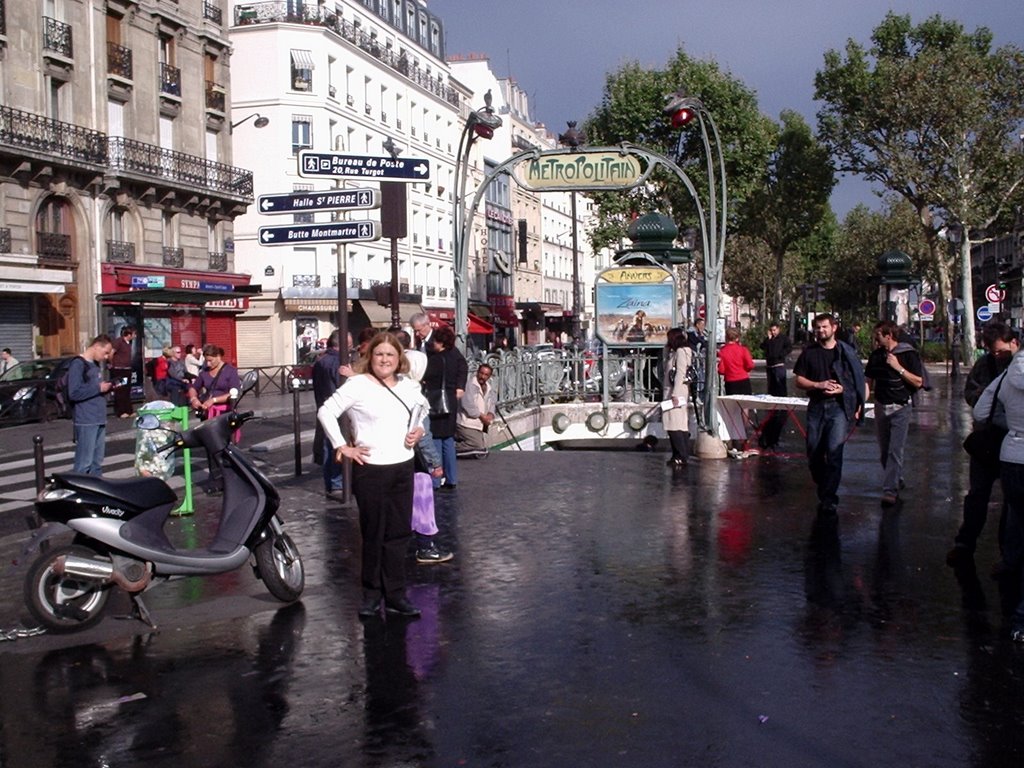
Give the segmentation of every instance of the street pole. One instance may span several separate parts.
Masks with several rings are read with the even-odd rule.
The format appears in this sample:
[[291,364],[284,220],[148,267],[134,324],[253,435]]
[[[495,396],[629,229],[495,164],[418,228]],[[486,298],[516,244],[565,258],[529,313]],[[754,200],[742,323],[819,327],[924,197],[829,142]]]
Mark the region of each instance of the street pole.
[[573,286],[572,305],[573,318],[572,323],[572,338],[574,345],[581,338],[581,298],[579,270],[578,228],[577,215],[577,195],[574,190],[571,194],[571,215],[572,219],[571,232],[573,258],[572,271]]
[[[337,324],[339,357],[340,363],[347,366],[350,362],[350,353],[348,340],[349,334],[347,271],[347,261],[345,244],[340,242],[335,245],[337,280],[338,310],[338,320]],[[347,507],[352,501],[351,488],[351,460],[346,457],[342,463],[342,504]],[[337,136],[335,142],[335,150],[341,150],[341,137]],[[334,461],[334,451],[330,451],[324,461]],[[342,179],[336,179],[334,188],[339,189],[343,186]],[[325,435],[324,440],[328,439]]]

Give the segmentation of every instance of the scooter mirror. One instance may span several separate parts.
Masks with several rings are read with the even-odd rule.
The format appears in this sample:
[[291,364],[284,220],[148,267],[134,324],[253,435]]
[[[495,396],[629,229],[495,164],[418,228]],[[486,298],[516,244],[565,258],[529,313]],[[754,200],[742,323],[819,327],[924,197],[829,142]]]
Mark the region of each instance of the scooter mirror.
[[241,394],[244,395],[254,388],[258,380],[259,373],[255,370],[250,370],[241,376]]

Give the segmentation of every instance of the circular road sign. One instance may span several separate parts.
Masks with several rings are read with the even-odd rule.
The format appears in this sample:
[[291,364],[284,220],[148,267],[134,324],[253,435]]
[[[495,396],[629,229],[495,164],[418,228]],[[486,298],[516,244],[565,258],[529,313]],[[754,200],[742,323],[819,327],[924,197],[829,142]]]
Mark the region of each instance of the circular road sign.
[[919,302],[918,309],[919,313],[924,316],[933,316],[936,310],[935,302],[929,299],[923,299]]
[[987,287],[985,293],[987,299],[989,303],[1000,303],[1004,301],[1007,293],[996,284],[992,284]]
[[701,304],[698,308],[697,313],[697,317],[701,319],[705,319],[706,315],[706,305]]
[[992,317],[992,312],[990,308],[986,305],[982,305],[977,308],[976,313],[977,319],[982,322],[988,322]]
[[965,307],[964,302],[960,299],[951,299],[947,305],[947,310],[949,314],[957,317],[964,313]]

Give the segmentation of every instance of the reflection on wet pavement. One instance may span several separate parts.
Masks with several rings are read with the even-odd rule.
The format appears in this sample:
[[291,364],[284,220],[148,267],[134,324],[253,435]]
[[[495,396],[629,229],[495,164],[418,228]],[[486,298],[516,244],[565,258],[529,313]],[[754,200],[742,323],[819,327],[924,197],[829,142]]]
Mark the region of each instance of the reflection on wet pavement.
[[986,578],[994,555],[994,530],[985,530],[975,569],[952,572],[942,561],[958,523],[966,475],[957,447],[965,421],[945,398],[935,398],[911,432],[905,502],[887,511],[880,507],[874,434],[862,428],[849,442],[838,518],[819,518],[805,464],[799,456],[696,463],[674,474],[659,453],[508,453],[461,465],[459,491],[437,498],[442,543],[457,552],[450,564],[411,567],[410,599],[424,612],[421,620],[358,620],[358,529],[354,511],[324,505],[314,482],[285,487],[287,527],[305,555],[309,588],[300,605],[279,607],[245,569],[216,581],[188,580],[154,595],[152,608],[166,620],[159,633],[134,637],[115,626],[115,636],[82,635],[77,646],[41,652],[34,638],[0,649],[0,765],[603,766],[1014,766],[1024,765],[1024,656],[1006,640],[994,584]]

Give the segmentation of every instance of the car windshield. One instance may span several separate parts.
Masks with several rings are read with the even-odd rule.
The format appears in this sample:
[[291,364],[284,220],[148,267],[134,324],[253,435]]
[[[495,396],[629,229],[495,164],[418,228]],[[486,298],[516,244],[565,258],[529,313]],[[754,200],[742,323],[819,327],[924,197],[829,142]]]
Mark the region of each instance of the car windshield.
[[6,382],[24,380],[45,379],[49,377],[59,361],[60,360],[39,360],[20,363],[7,371],[0,376],[0,381]]

